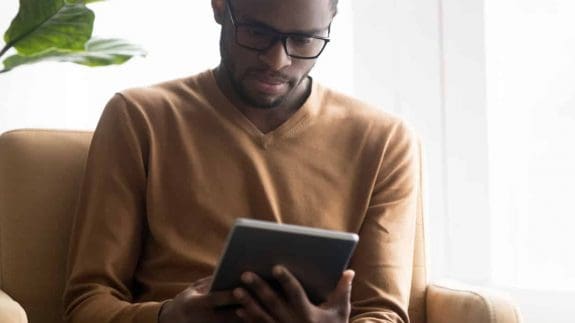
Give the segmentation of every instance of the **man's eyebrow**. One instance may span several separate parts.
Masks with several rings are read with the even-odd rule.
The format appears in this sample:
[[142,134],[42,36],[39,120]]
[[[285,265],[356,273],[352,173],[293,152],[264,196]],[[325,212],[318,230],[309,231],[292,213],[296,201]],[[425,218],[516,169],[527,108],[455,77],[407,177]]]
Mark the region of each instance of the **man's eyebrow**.
[[329,31],[329,25],[324,28],[320,28],[303,30],[292,30],[288,32],[282,32],[271,26],[258,20],[247,17],[242,17],[242,21],[238,23],[243,24],[270,30],[279,33],[285,34],[306,35],[317,35],[325,31]]

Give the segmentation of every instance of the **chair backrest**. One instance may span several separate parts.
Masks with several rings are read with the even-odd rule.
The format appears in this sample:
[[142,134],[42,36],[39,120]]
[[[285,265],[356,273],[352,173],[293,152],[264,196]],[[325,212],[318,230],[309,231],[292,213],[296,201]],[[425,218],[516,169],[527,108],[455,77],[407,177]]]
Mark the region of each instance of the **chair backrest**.
[[51,323],[62,322],[62,299],[69,234],[77,197],[91,136],[88,132],[35,130],[18,130],[5,133],[0,137],[0,288],[22,305],[26,311],[29,321]]
[[[45,130],[18,130],[5,133],[0,136],[0,288],[21,304],[26,311],[30,322],[57,323],[62,322],[62,295],[64,283],[66,260],[71,226],[79,189],[92,133],[88,132]],[[414,255],[414,265],[410,311],[411,323],[425,323],[425,288],[426,284],[422,212],[418,212],[416,244]]]

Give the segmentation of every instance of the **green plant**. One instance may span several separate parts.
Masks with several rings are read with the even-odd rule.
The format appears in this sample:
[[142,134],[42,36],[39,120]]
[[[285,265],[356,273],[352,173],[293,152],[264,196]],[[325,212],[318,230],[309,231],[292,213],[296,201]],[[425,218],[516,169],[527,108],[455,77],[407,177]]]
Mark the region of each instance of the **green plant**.
[[0,50],[0,58],[12,49],[17,52],[3,61],[4,68],[0,70],[0,73],[6,72],[18,66],[45,61],[54,61],[71,62],[88,66],[102,66],[114,64],[122,64],[134,56],[144,56],[145,52],[138,46],[121,39],[105,39],[92,37],[93,25],[95,16],[92,10],[88,8],[86,4],[103,0],[20,0],[19,11],[4,35],[5,46]]

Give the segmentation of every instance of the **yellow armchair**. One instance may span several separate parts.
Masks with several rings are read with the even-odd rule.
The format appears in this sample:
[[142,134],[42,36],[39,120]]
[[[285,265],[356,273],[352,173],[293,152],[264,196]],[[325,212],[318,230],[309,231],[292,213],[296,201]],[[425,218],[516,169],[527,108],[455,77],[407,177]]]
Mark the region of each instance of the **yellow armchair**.
[[[33,322],[53,323],[62,322],[62,296],[69,237],[77,196],[92,133],[86,132],[30,129],[11,131],[0,135],[0,323]],[[507,298],[484,292],[456,289],[427,284],[422,212],[419,212],[414,261],[411,298],[409,312],[411,323],[515,323],[521,321],[518,309]]]

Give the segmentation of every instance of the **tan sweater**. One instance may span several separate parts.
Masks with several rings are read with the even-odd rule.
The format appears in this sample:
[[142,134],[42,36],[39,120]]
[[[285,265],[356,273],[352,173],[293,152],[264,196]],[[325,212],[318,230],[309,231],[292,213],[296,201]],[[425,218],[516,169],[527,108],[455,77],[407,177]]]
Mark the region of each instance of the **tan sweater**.
[[93,138],[71,242],[68,285],[65,292],[66,315],[69,322],[156,322],[161,302],[174,296],[196,280],[212,274],[231,226],[238,216],[359,233],[361,239],[350,266],[356,271],[352,295],[352,322],[407,322],[407,310],[410,288],[419,168],[415,137],[399,119],[314,83],[310,96],[301,108],[287,121],[274,131],[263,134],[228,101],[217,85],[211,70],[196,76],[141,89],[128,90],[114,96],[104,111]]

